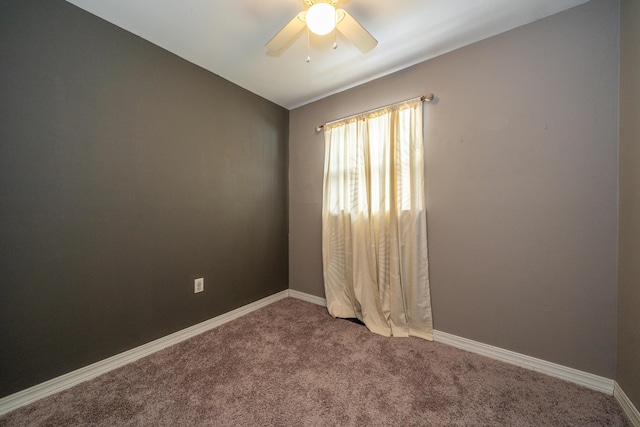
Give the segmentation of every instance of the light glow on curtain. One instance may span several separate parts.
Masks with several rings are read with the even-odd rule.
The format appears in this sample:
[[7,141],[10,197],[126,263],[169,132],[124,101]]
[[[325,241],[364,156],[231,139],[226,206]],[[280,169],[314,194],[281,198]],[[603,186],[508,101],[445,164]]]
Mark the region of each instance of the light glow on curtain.
[[428,269],[426,217],[424,198],[424,158],[422,112],[422,100],[416,99],[325,125],[325,154],[323,196],[323,269],[326,298],[330,314],[335,317],[358,318],[373,332],[387,336],[415,336],[431,340],[433,335]]

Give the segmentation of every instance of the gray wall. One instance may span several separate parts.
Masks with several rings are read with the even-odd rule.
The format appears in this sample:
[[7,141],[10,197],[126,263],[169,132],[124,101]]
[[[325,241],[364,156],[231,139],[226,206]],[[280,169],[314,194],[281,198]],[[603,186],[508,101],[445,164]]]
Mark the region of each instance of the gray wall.
[[617,376],[617,381],[636,407],[640,409],[640,166],[640,52],[638,45],[640,38],[640,2],[636,0],[622,0],[621,18],[620,61],[620,157],[619,262]]
[[[287,163],[288,111],[154,46],[63,1],[4,1],[0,2],[0,348],[0,396],[4,396],[234,309],[287,288]],[[193,278],[205,276],[205,293],[193,294]]]
[[433,314],[436,329],[607,377],[615,377],[617,244],[618,2],[595,0],[578,7],[453,52],[367,84],[290,111],[289,278],[291,288],[323,297],[321,250],[321,224],[323,136],[313,131],[316,124],[434,91],[438,102],[425,104],[427,201]]

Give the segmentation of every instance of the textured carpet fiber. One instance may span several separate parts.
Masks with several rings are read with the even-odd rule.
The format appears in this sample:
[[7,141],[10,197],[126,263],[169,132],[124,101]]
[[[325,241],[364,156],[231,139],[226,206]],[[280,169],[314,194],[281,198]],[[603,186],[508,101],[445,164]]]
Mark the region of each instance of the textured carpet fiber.
[[287,298],[198,336],[92,380],[14,411],[0,418],[0,426],[248,426],[252,425],[309,426],[629,426],[613,397],[547,376],[440,344],[415,338],[386,338],[371,333],[364,327],[348,321],[331,318],[324,308],[298,300]]

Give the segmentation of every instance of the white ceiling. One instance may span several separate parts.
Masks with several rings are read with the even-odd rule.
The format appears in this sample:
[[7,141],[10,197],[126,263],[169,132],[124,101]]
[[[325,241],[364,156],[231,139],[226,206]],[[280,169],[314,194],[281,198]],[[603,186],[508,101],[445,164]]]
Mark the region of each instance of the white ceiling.
[[333,36],[311,36],[311,62],[307,63],[307,39],[305,30],[279,55],[268,52],[263,46],[305,6],[302,0],[66,0],[104,19],[285,108],[291,109],[475,42],[583,3],[589,0],[341,0],[337,6],[345,9],[379,41],[378,47],[364,55],[338,35],[338,49],[332,50]]

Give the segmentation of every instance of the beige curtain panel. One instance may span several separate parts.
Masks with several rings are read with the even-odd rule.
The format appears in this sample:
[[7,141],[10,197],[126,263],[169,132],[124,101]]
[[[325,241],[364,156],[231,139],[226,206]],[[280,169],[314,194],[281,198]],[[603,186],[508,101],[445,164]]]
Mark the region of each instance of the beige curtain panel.
[[433,340],[433,330],[430,298],[424,182],[424,159],[422,109],[422,100],[416,99],[325,125],[325,162],[324,167],[322,235],[324,284],[329,313],[335,317],[360,319],[372,332],[382,335],[401,337],[413,336]]

